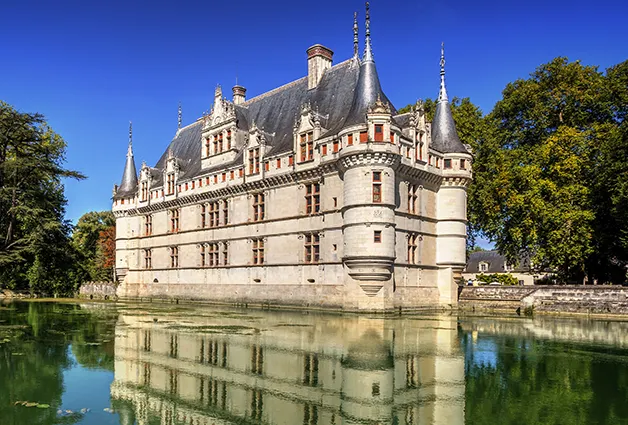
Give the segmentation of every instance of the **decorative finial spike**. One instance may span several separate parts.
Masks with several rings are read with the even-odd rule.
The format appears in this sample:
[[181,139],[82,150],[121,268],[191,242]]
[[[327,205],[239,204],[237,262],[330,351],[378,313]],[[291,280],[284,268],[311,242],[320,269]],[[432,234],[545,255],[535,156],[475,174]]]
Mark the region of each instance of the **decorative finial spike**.
[[359,55],[359,42],[358,33],[359,29],[357,19],[357,12],[354,12],[354,22],[353,26],[354,38],[353,43],[354,41],[354,57],[358,57]]
[[129,121],[129,145],[133,144],[132,143],[132,121]]
[[366,3],[365,30],[365,49],[363,57],[364,62],[370,61],[374,61],[371,46],[370,23],[370,5],[368,1]]
[[441,82],[440,87],[439,97],[439,101],[448,101],[447,92],[446,93],[445,82],[445,63],[444,46],[444,42],[442,42],[441,45],[440,71]]
[[178,107],[178,129],[180,129],[182,124],[182,109],[181,102],[179,102]]

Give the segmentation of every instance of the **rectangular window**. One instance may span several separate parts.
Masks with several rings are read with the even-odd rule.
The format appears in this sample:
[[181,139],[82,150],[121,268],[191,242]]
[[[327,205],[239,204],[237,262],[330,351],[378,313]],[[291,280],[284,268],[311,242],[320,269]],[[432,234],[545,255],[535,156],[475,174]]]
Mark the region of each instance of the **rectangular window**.
[[318,263],[319,259],[320,251],[320,235],[317,233],[309,233],[305,234],[304,253],[304,259],[305,263]]
[[206,157],[210,156],[210,139],[208,136],[205,141],[205,155]]
[[236,171],[232,170],[230,172],[230,180],[234,180],[235,176],[235,172]]
[[288,162],[289,166],[293,166],[294,162],[294,158],[293,155],[290,155],[288,158]]
[[180,210],[178,209],[173,209],[175,210],[171,210],[171,226],[170,231],[173,232],[178,232],[180,228],[179,229]]
[[218,244],[216,243],[210,243],[206,245],[208,246],[208,251],[207,266],[210,267],[215,267],[219,265],[219,257]]
[[323,144],[321,148],[322,156],[326,156],[327,154],[327,144]]
[[444,159],[444,169],[451,169],[452,167],[452,160],[450,159]]
[[265,161],[264,166],[265,171],[269,171],[270,169],[270,163],[269,161]]
[[374,232],[374,243],[381,243],[382,239],[382,232],[378,230],[377,230],[375,231]]
[[263,239],[254,239],[253,238],[252,243],[253,264],[257,264],[259,265],[264,264],[264,243]]
[[175,174],[173,173],[169,173],[167,176],[167,195],[171,195],[174,194],[175,186]]
[[189,190],[189,185],[186,181],[185,185],[185,189],[186,191]]
[[151,215],[147,215],[146,217],[145,215],[144,230],[144,234],[145,236],[149,236],[152,235],[152,230],[153,230],[152,226],[153,216]]
[[279,157],[276,161],[276,168],[279,169],[281,168],[281,160]]
[[218,141],[216,136],[214,134],[213,139],[213,148],[214,154],[217,154],[218,152]]
[[413,214],[417,214],[418,212],[418,202],[417,204],[418,197],[418,186],[416,185],[409,184],[408,187],[408,213]]
[[171,247],[170,250],[170,268],[177,268],[179,264],[178,251],[178,247]]
[[214,175],[214,184],[218,184],[218,175]]
[[466,170],[466,160],[464,159],[460,159],[460,169],[464,170],[465,168]]
[[223,224],[226,225],[229,223],[229,207],[228,200],[224,199],[226,200],[223,200]]
[[191,189],[195,189],[195,181],[192,181],[191,184]]
[[375,127],[375,136],[374,141],[378,142],[382,142],[384,141],[383,130],[383,125],[381,124],[377,124],[373,127]]
[[209,217],[209,227],[211,228],[218,227],[219,225],[219,204],[218,200],[213,202],[209,203],[208,213]]
[[264,203],[265,201],[265,197],[263,193],[253,194],[253,221],[259,221],[264,220],[265,214],[265,207]]
[[227,133],[227,150],[231,149],[231,130],[228,130]]
[[227,242],[223,242],[222,247],[223,251],[222,252],[222,264],[225,266],[229,264],[229,255],[228,246],[229,246]]
[[219,135],[218,146],[218,150],[221,154],[223,151],[223,134],[221,133]]
[[141,185],[141,200],[144,201],[148,200],[148,191],[149,193],[148,186],[148,182],[142,182]]
[[250,149],[248,153],[249,159],[248,163],[249,165],[249,174],[254,174],[259,173],[259,165],[260,159],[259,157],[260,153],[260,149],[258,148],[253,148],[255,149]]
[[408,236],[407,256],[407,260],[409,264],[417,264],[417,243],[419,236],[415,233],[409,233]]
[[224,182],[226,181],[226,172],[223,172],[221,175],[221,181]]
[[242,169],[241,167],[239,170],[239,177],[243,177],[244,171],[243,167]]
[[151,269],[152,267],[152,250],[150,249],[144,249],[144,268],[147,269]]
[[206,222],[206,215],[207,209],[206,205],[201,205],[200,222],[200,226],[201,228],[205,228],[207,223]]
[[347,144],[348,146],[352,146],[353,144],[353,133],[347,135]]
[[206,248],[205,244],[201,244],[199,249],[200,251],[200,267],[207,267]]
[[382,193],[381,176],[381,172],[379,171],[374,171],[372,174],[372,179],[373,183],[372,188],[372,202],[375,203],[381,203],[382,201]]
[[313,159],[313,132],[309,132],[300,136],[300,162],[307,161]]
[[210,177],[206,177],[206,185],[210,185]]
[[394,144],[395,142],[395,135],[391,130],[390,135],[390,143]]
[[368,135],[367,131],[362,131],[364,132],[360,132],[359,139],[360,139],[360,143],[366,143],[368,140]]
[[338,140],[334,140],[333,143],[333,152],[336,153],[339,151],[339,142]]
[[305,198],[306,202],[306,214],[312,214],[320,212],[320,184],[318,183],[305,184],[306,192]]

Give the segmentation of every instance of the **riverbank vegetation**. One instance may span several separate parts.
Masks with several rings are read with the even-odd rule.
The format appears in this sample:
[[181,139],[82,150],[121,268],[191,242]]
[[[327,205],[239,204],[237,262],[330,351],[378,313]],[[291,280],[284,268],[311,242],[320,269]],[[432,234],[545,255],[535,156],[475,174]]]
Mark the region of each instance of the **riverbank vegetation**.
[[82,173],[64,168],[66,144],[62,137],[52,130],[41,114],[23,113],[0,101],[0,289],[9,289],[40,294],[67,295],[74,293],[80,283],[86,280],[110,280],[113,265],[112,242],[115,238],[115,229],[111,235],[115,221],[111,212],[89,213],[82,217],[75,228],[64,216],[66,203],[63,182],[65,178],[84,179]]
[[[588,281],[624,283],[628,267],[628,124],[625,120],[628,110],[628,60],[601,72],[597,67],[589,66],[560,57],[539,67],[526,79],[520,79],[507,85],[492,111],[485,115],[468,99],[453,99],[452,110],[461,140],[472,148],[474,156],[474,180],[469,189],[469,249],[473,247],[476,237],[481,236],[492,241],[497,249],[513,261],[522,256],[530,257],[535,268],[555,270],[559,282],[582,282],[585,277]],[[429,99],[423,103],[429,120],[433,114],[435,103]]]

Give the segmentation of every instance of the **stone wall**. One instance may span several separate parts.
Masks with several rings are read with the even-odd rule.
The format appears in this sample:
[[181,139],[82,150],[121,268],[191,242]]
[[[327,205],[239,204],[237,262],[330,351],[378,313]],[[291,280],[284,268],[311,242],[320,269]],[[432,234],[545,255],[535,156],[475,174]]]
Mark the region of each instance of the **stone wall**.
[[459,295],[459,306],[463,309],[515,310],[520,307],[523,312],[526,308],[533,308],[534,312],[561,313],[610,314],[617,314],[628,315],[628,288],[616,286],[536,286],[532,287],[512,286],[482,286],[478,287],[463,287]]
[[79,290],[79,298],[114,300],[118,299],[117,298],[116,292],[117,288],[117,284],[110,282],[87,282],[82,284]]

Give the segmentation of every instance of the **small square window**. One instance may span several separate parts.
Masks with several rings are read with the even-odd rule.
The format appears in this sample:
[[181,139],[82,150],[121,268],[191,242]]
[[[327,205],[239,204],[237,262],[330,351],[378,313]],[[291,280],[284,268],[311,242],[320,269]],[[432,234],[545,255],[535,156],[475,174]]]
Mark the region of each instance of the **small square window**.
[[450,159],[444,159],[444,168],[447,169],[451,169],[452,167],[452,160]]
[[374,171],[373,174],[373,182],[381,182],[381,172],[379,171]]
[[382,238],[381,231],[374,231],[374,243],[381,243]]

